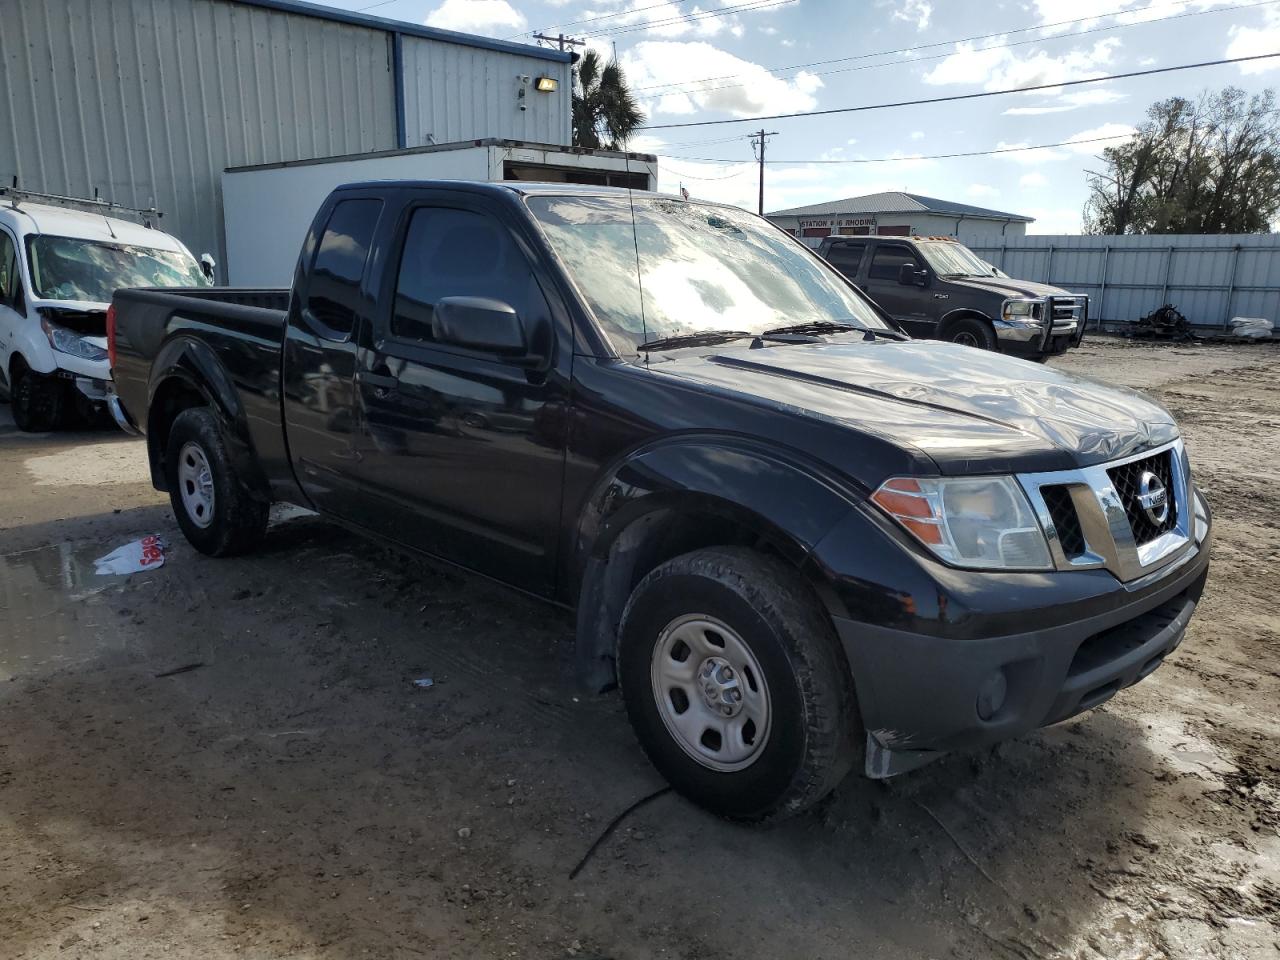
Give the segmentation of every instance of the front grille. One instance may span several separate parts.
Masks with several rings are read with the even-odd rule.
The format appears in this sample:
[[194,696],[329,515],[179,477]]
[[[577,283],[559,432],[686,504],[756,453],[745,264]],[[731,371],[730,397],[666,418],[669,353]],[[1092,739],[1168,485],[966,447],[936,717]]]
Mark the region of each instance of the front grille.
[[[1178,506],[1175,495],[1171,452],[1166,450],[1152,456],[1108,469],[1107,473],[1121,501],[1137,544],[1145,544],[1174,529],[1177,524]],[[1142,492],[1142,477],[1149,472],[1154,475],[1164,488],[1168,510],[1163,520],[1154,519],[1139,499]]]
[[1087,549],[1077,512],[1068,487],[1064,485],[1048,485],[1040,487],[1040,492],[1049,511],[1063,553],[1069,560],[1083,555]]

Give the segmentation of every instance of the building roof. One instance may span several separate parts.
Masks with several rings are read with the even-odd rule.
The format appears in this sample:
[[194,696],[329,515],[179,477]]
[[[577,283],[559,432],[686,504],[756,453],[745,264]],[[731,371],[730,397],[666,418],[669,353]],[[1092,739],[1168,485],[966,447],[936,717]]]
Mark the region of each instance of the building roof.
[[1016,214],[899,191],[891,191],[769,212],[766,216],[836,216],[856,214],[928,213],[946,216],[961,216],[974,218],[1033,222],[1034,218]]
[[246,5],[382,30],[395,34],[418,37],[559,62],[571,62],[571,54],[567,52],[446,30],[322,5],[301,0],[234,0]]

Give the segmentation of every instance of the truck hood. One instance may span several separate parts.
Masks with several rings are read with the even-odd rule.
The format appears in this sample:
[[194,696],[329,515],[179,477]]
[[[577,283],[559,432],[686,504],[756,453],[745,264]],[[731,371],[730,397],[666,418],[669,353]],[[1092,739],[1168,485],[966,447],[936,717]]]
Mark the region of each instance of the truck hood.
[[1024,297],[1041,297],[1071,295],[1069,291],[1059,287],[1041,283],[1013,278],[968,276],[946,278],[945,283],[1007,298]]
[[681,355],[651,365],[649,370],[730,391],[742,398],[829,421],[883,439],[904,450],[926,454],[944,475],[1070,469],[1128,456],[1177,438],[1177,427],[1169,411],[1135,391],[1110,386],[1030,362],[964,346],[930,341],[898,342],[880,341],[724,349],[696,356]]

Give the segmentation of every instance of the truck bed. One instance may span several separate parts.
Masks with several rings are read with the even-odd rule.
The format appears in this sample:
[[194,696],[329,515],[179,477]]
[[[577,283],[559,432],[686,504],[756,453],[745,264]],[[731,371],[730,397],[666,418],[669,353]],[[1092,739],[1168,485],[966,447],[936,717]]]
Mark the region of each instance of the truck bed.
[[[118,290],[113,299],[115,334],[114,389],[129,420],[146,432],[152,422],[153,406],[175,402],[171,395],[156,391],[154,386],[179,373],[178,382],[190,382],[193,390],[219,390],[219,397],[207,397],[234,419],[270,483],[292,482],[284,447],[281,407],[281,351],[290,290],[207,287],[203,288],[139,288]],[[161,463],[151,464],[156,479],[162,478]]]

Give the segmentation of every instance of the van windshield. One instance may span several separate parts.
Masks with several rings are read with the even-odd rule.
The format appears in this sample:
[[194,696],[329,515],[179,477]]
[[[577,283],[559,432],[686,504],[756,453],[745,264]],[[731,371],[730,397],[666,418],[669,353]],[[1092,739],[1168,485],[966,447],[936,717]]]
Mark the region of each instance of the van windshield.
[[633,353],[642,342],[728,329],[756,334],[784,326],[840,322],[882,330],[891,329],[872,306],[829,267],[765,221],[737,209],[663,198],[637,196],[634,200],[634,227],[631,201],[625,197],[531,197],[527,203],[551,244],[619,353]]
[[40,299],[108,303],[117,289],[139,287],[207,286],[208,282],[194,258],[185,252],[48,235],[33,235],[27,240],[32,286],[36,297]]

